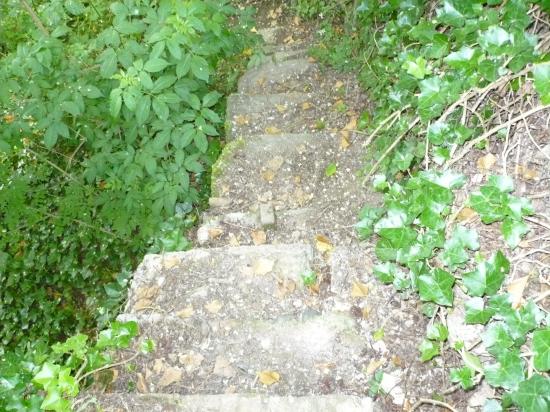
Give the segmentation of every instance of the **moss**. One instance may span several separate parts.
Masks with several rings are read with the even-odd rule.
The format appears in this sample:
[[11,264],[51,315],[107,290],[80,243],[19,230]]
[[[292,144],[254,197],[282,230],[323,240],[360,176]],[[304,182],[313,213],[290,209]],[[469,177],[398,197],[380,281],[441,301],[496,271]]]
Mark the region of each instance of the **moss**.
[[211,184],[211,194],[214,198],[220,196],[218,185],[218,179],[223,173],[223,172],[230,162],[234,155],[236,151],[245,146],[245,140],[241,137],[226,144],[216,162],[212,165]]

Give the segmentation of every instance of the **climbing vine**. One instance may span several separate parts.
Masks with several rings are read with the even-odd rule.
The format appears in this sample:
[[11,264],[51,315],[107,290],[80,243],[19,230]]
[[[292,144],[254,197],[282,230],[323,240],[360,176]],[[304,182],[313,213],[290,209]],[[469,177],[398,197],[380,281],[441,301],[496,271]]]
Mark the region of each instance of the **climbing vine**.
[[[550,108],[550,65],[546,51],[548,46],[547,19],[550,4],[545,1],[420,1],[363,1],[352,4],[351,18],[341,21],[341,14],[326,18],[321,24],[319,44],[312,53],[322,61],[345,70],[355,70],[374,103],[358,120],[358,133],[364,133],[368,156],[363,180],[385,194],[383,205],[364,207],[356,227],[361,239],[375,239],[375,254],[379,261],[373,269],[374,276],[405,295],[416,292],[423,303],[423,312],[431,318],[425,338],[419,349],[421,361],[430,361],[448,349],[456,351],[464,364],[450,371],[450,380],[466,390],[476,387],[483,379],[499,392],[499,397],[486,400],[484,411],[500,411],[513,406],[525,411],[547,411],[550,407],[550,350],[550,324],[547,313],[537,303],[536,297],[524,301],[502,289],[512,264],[505,249],[514,250],[531,228],[526,221],[534,212],[530,200],[514,195],[514,181],[507,175],[493,175],[471,192],[466,201],[458,204],[454,194],[466,183],[466,176],[450,169],[474,150],[483,148],[492,137],[507,139],[510,127]],[[465,294],[465,323],[485,325],[480,340],[470,347],[459,341],[449,347],[449,331],[445,323],[446,310],[455,306],[458,291]],[[478,215],[484,224],[499,223],[504,244],[490,256],[483,256],[478,232],[457,222],[457,217],[464,208]],[[539,103],[528,110],[516,112],[504,121],[499,117],[498,102],[490,98],[503,89],[519,92]],[[482,342],[489,356],[480,358],[472,350]]]

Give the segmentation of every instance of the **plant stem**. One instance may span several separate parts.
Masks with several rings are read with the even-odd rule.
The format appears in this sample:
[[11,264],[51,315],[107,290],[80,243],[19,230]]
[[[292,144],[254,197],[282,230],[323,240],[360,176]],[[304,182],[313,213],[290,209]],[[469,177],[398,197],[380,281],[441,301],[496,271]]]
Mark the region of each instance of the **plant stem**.
[[45,27],[36,13],[29,3],[25,0],[20,0],[21,3],[28,13],[38,29],[47,37],[50,35],[46,27]]

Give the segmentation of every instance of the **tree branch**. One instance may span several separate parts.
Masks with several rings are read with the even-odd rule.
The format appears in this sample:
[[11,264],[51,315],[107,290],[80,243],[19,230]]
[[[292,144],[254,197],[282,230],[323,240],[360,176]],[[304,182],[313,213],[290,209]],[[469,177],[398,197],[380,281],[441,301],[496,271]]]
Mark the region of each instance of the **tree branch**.
[[46,36],[49,37],[49,33],[46,27],[45,27],[36,13],[29,3],[25,0],[20,0],[20,2],[30,16],[33,21],[38,29]]

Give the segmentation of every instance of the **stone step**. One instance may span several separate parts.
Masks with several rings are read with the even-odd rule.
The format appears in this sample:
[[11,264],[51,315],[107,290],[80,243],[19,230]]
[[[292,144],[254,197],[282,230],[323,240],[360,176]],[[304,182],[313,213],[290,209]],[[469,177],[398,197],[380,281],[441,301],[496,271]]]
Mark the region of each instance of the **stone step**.
[[265,393],[296,396],[333,393],[362,394],[368,379],[363,372],[366,340],[358,334],[356,320],[347,313],[304,311],[301,320],[291,316],[270,320],[221,319],[216,316],[204,317],[200,316],[183,319],[176,316],[154,314],[124,315],[119,316],[120,321],[135,320],[140,326],[140,337],[153,339],[157,347],[154,353],[137,358],[129,373],[126,367],[120,369],[111,389],[122,392],[129,387],[135,386],[140,392],[159,393],[201,394],[240,393]]
[[[309,209],[329,230],[334,225],[346,224],[349,228],[355,222],[359,211],[368,201],[372,201],[373,194],[361,186],[361,180],[357,173],[360,169],[363,150],[358,139],[349,136],[348,145],[344,150],[341,145],[341,133],[324,133],[306,134],[257,135],[232,141],[224,150],[223,154],[213,168],[212,193],[214,197],[227,199],[227,208],[237,211],[244,211],[256,204],[272,203],[278,217],[283,210]],[[336,165],[336,171],[327,174],[327,166]]]
[[234,94],[228,97],[227,112],[228,138],[233,139],[258,134],[301,133],[308,133],[319,129],[328,130],[341,130],[346,124],[348,118],[334,108],[334,102],[339,98],[331,96],[331,91],[318,88],[315,93],[290,92],[286,93],[278,93],[263,95]]
[[308,304],[315,308],[316,299],[303,284],[302,276],[310,272],[312,268],[313,251],[309,245],[300,244],[248,246],[205,249],[196,249],[186,252],[175,252],[162,255],[147,255],[134,274],[126,309],[126,313],[158,313],[178,315],[184,317],[193,317],[202,316],[208,319],[269,319],[285,314],[299,313]]
[[316,64],[311,62],[306,58],[297,58],[278,62],[267,62],[256,68],[250,70],[243,75],[239,81],[238,89],[239,93],[248,94],[259,94],[282,93],[294,91],[305,92],[313,90],[319,78],[319,68]]
[[129,406],[132,412],[270,412],[373,412],[378,410],[371,398],[346,395],[320,395],[299,397],[295,396],[270,396],[250,394],[196,395],[189,395],[185,396],[170,394],[102,394],[97,396],[97,400],[83,411],[96,412],[98,406],[103,412],[114,412],[127,411]]

